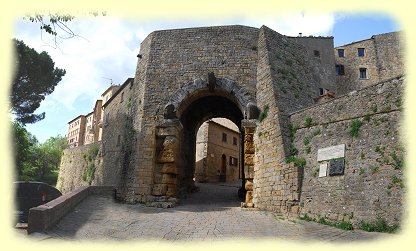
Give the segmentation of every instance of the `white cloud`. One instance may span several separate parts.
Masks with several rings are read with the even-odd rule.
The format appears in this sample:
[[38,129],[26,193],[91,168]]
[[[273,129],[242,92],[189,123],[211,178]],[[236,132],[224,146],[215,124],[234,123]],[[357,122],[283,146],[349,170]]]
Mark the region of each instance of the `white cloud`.
[[[68,109],[73,109],[74,103],[81,98],[89,98],[92,100],[98,99],[103,91],[109,86],[110,80],[105,78],[113,79],[113,84],[118,84],[123,83],[125,79],[134,75],[136,62],[136,57],[139,46],[138,42],[135,50],[126,45],[133,40],[134,30],[127,29],[124,25],[122,21],[108,18],[95,18],[93,19],[80,19],[72,22],[71,27],[75,33],[85,37],[88,41],[81,38],[74,38],[62,41],[60,45],[60,49],[55,49],[45,45],[40,39],[39,34],[27,32],[24,29],[17,31],[16,37],[21,39],[29,46],[34,48],[38,51],[46,50],[54,61],[56,66],[66,70],[66,74],[60,83],[56,86],[55,90],[47,99],[47,104],[45,103],[44,108],[50,106],[55,102],[63,105]],[[28,29],[38,28],[31,25]]]

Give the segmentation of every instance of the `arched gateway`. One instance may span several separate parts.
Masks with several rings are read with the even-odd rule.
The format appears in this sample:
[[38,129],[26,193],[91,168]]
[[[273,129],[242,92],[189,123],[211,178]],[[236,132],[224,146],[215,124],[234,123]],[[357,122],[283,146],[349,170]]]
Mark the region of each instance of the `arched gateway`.
[[[254,104],[253,98],[243,87],[238,85],[233,81],[222,78],[216,78],[213,73],[209,73],[206,81],[201,79],[193,81],[174,93],[169,100],[169,103],[165,106],[164,117],[157,126],[156,133],[157,142],[156,149],[156,156],[154,173],[156,178],[152,191],[152,196],[159,196],[178,197],[193,190],[194,186],[193,180],[195,168],[195,158],[196,134],[198,129],[203,122],[214,117],[221,117],[228,118],[239,127],[244,139],[245,134],[250,135],[242,145],[241,159],[244,167],[244,159],[251,158],[252,160],[254,152],[245,151],[244,145],[253,145],[253,139],[252,135],[255,125],[255,120],[258,116],[257,108]],[[252,177],[246,177],[252,181]],[[248,163],[252,166],[254,163]]]
[[[332,79],[324,74],[318,74],[333,68],[333,63],[324,61],[319,65],[312,65],[305,49],[293,40],[263,26],[259,29],[245,26],[221,26],[213,27],[158,31],[153,32],[142,42],[134,82],[129,88],[124,88],[124,97],[129,100],[129,106],[123,109],[118,101],[113,101],[104,109],[104,116],[109,122],[103,127],[104,169],[108,171],[103,176],[103,180],[114,177],[112,182],[117,188],[117,197],[125,201],[145,203],[156,206],[174,204],[178,198],[194,189],[193,179],[195,168],[195,142],[197,130],[204,121],[216,117],[228,118],[240,128],[241,136],[242,187],[246,192],[244,205],[285,212],[298,213],[300,172],[298,167],[286,164],[285,160],[290,154],[290,142],[288,114],[303,107],[311,105],[321,86],[332,90]],[[118,154],[107,149],[118,133],[122,135]],[[302,95],[293,99],[287,88],[302,88]],[[333,50],[330,40],[323,40],[328,53]],[[285,69],[290,62],[292,71]],[[261,129],[255,134],[256,128]],[[122,126],[122,120],[127,122]]]

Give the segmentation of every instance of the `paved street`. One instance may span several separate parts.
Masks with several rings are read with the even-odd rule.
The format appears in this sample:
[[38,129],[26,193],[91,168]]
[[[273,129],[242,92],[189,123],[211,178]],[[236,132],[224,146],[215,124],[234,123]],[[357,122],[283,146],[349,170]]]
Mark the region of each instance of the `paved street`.
[[28,236],[36,239],[48,241],[52,239],[77,240],[130,240],[135,239],[176,241],[209,240],[224,240],[238,238],[268,238],[288,240],[317,241],[362,241],[388,237],[392,235],[359,231],[345,231],[312,222],[298,221],[294,222],[285,220],[273,213],[240,208],[240,203],[236,195],[238,187],[231,184],[197,184],[200,190],[182,201],[181,205],[174,208],[163,209],[146,207],[142,205],[133,205],[117,203],[112,198],[99,196],[91,196],[78,205],[75,210],[62,219],[57,225],[46,233]]

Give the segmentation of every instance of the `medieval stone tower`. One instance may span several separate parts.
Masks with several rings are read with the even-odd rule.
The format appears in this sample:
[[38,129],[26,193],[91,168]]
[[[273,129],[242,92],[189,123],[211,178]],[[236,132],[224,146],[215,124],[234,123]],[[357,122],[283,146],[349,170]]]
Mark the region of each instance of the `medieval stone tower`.
[[[130,81],[120,87],[103,109],[102,134],[99,156],[96,160],[95,176],[91,184],[115,185],[118,199],[130,202],[141,202],[156,206],[166,203],[175,204],[181,196],[194,190],[196,132],[203,122],[214,117],[228,118],[237,125],[241,133],[242,186],[245,190],[244,206],[276,211],[290,215],[309,214],[316,218],[324,215],[332,220],[343,220],[351,211],[355,213],[353,221],[371,217],[367,209],[382,215],[392,222],[400,218],[401,189],[390,189],[396,195],[388,197],[384,192],[375,191],[377,178],[384,177],[386,186],[392,176],[401,177],[401,170],[394,167],[394,159],[403,156],[398,135],[398,125],[401,109],[402,81],[401,72],[390,75],[383,72],[385,77],[360,90],[360,83],[354,83],[354,93],[347,93],[351,89],[340,85],[335,69],[336,62],[332,37],[287,37],[266,27],[256,28],[237,25],[157,31],[150,33],[141,44],[134,81]],[[376,161],[374,150],[362,159],[361,151],[366,148],[375,149],[376,145],[384,148],[384,156],[390,156],[390,166],[385,163],[378,174],[358,175],[360,167],[369,170]],[[78,154],[73,150],[64,156],[60,177],[66,177],[58,186],[65,190],[70,190],[82,183],[79,178],[66,178],[72,175],[67,162]],[[355,119],[362,124],[359,138],[349,135],[349,126]],[[381,120],[390,121],[383,129],[368,123]],[[324,102],[317,102],[328,93],[336,93],[336,97]],[[366,185],[358,189],[349,186],[363,181]],[[368,200],[359,194],[363,191],[367,191]],[[372,104],[379,106],[377,111],[371,109]],[[378,197],[378,203],[372,203]],[[327,198],[328,193],[334,195]]]

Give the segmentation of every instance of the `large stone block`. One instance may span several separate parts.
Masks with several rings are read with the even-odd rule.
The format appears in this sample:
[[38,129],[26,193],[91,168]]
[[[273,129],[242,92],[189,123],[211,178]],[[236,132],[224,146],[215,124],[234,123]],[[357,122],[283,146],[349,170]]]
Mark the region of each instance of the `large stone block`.
[[173,197],[175,197],[177,195],[177,191],[176,187],[177,189],[176,185],[172,184],[168,184],[167,187],[168,187],[167,189],[166,196]]
[[245,165],[244,168],[244,172],[246,180],[247,179],[253,179],[254,177],[254,166]]
[[254,154],[255,152],[255,147],[253,142],[245,142],[244,149],[244,153],[250,154]]
[[168,149],[164,149],[159,152],[157,160],[159,163],[163,163],[174,162],[175,160],[175,153],[174,149],[170,149],[172,148]]
[[177,168],[175,164],[176,163],[164,163],[162,167],[161,173],[168,174],[177,174]]
[[254,154],[250,154],[246,153],[244,155],[244,163],[245,165],[254,166]]
[[152,195],[158,196],[165,195],[167,191],[167,188],[168,190],[167,184],[156,184],[153,186]]
[[253,191],[253,181],[251,180],[246,180],[245,183],[245,189],[248,191]]
[[176,184],[177,180],[176,179],[176,175],[168,174],[163,174],[162,179],[162,184]]
[[253,198],[253,191],[247,191],[246,193],[246,197],[245,202],[248,203],[252,203],[253,201],[252,202]]

